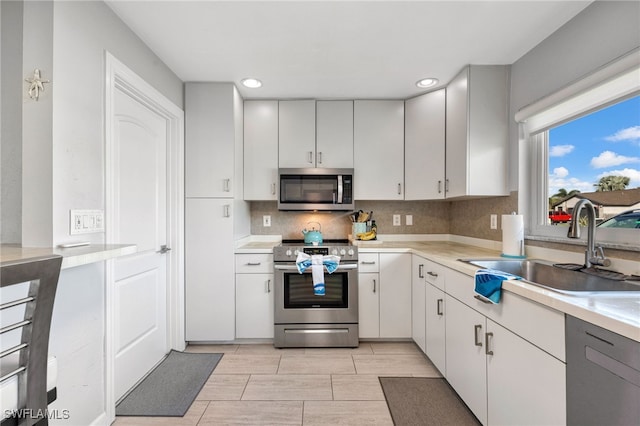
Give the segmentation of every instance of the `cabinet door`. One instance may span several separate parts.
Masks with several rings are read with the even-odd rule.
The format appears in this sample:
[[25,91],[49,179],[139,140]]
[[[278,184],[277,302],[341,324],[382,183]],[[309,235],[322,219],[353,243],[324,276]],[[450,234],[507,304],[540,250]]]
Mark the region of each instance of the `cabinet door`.
[[419,346],[422,351],[426,353],[426,338],[425,327],[426,323],[425,310],[425,290],[424,267],[426,259],[413,254],[412,259],[412,332],[413,341]]
[[425,318],[426,322],[425,332],[426,336],[426,354],[429,358],[442,374],[446,376],[445,330],[445,293],[441,290],[430,284],[426,284],[425,288],[426,310]]
[[412,332],[412,316],[410,308],[411,303],[411,254],[405,253],[380,253],[380,337],[397,338],[411,338]]
[[236,274],[236,338],[273,338],[274,334],[274,317],[273,274]]
[[278,101],[272,100],[246,100],[244,104],[244,200],[260,200],[266,201],[277,200],[278,156]]
[[380,285],[378,273],[358,273],[358,299],[359,303],[358,307],[359,315],[359,337],[364,338],[376,338],[380,337],[380,330],[379,323],[380,319],[379,312],[379,291]]
[[379,101],[363,100],[355,100],[354,105],[354,163],[355,167],[354,188],[354,200],[403,200],[404,193],[404,102],[392,100]]
[[465,67],[449,84],[446,89],[446,193],[446,197],[455,197],[467,195],[468,148],[468,82],[469,68]]
[[566,423],[566,395],[565,364],[491,320],[487,320],[488,332],[492,333],[487,343],[492,354],[487,356],[488,412],[488,423],[498,425],[558,425]]
[[233,197],[233,188],[235,140],[234,97],[234,88],[232,84],[224,83],[186,83],[185,88],[185,197]]
[[233,340],[235,333],[235,308],[233,234],[233,220],[231,214],[231,200],[225,199],[185,199],[185,287],[186,341],[195,341]]
[[279,123],[279,168],[302,168],[315,167],[315,145],[316,129],[315,125],[316,121],[315,100],[296,100],[294,101],[279,101],[279,115],[278,119]]
[[446,333],[446,377],[451,385],[465,402],[482,424],[487,425],[487,399],[486,360],[484,336],[486,329],[486,321],[485,317],[449,295],[445,295],[445,303],[447,308]]
[[410,99],[405,102],[405,200],[422,200],[443,199],[445,194],[444,190],[445,168],[445,105],[446,97],[445,88]]
[[316,167],[323,168],[354,168],[353,154],[353,101],[317,101],[316,106],[317,121],[316,138]]

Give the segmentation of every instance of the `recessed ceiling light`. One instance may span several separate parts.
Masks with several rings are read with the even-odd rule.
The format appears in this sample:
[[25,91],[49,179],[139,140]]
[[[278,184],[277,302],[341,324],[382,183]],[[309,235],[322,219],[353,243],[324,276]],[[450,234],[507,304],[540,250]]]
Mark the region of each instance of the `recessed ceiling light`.
[[437,84],[439,80],[435,78],[425,78],[416,82],[416,86],[420,88],[426,88],[431,87]]
[[253,78],[246,78],[241,81],[241,82],[245,87],[250,88],[258,88],[262,86],[262,82],[260,80]]

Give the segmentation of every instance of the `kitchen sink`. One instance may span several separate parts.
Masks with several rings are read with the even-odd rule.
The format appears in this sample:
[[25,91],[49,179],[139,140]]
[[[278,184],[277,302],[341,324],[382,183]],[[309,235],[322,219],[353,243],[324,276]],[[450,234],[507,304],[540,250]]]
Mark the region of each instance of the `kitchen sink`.
[[481,268],[497,270],[519,276],[526,282],[555,291],[571,294],[579,294],[587,292],[604,292],[633,291],[640,292],[640,281],[632,282],[633,277],[595,268],[586,269],[577,265],[573,266],[561,264],[557,265],[542,260],[520,259],[459,259],[462,261]]

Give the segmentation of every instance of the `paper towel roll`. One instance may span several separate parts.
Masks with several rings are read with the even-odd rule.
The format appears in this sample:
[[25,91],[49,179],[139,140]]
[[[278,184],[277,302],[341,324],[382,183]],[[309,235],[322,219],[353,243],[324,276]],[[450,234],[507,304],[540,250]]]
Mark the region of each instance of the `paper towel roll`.
[[503,256],[519,257],[524,256],[524,230],[523,215],[510,214],[512,215],[502,215],[502,252]]

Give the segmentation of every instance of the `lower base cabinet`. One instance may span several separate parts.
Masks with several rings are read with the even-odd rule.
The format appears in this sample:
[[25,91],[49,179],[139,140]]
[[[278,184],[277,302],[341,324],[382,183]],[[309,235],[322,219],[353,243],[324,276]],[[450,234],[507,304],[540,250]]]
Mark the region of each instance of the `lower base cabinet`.
[[273,284],[274,274],[236,274],[236,338],[240,339],[245,338],[274,338],[274,305]]
[[425,333],[426,349],[425,353],[442,374],[446,376],[446,352],[445,348],[446,324],[445,316],[446,308],[444,291],[430,284],[426,284],[425,289],[425,310],[426,322]]

